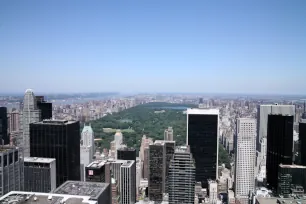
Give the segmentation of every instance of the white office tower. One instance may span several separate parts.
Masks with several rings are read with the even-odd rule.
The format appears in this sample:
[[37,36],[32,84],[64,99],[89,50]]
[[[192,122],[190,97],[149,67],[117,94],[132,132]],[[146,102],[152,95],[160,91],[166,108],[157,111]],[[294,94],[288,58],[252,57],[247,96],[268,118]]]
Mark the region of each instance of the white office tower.
[[90,124],[88,125],[90,126],[86,126],[85,123],[81,134],[81,138],[82,142],[81,141],[82,146],[87,146],[85,147],[91,146],[92,150],[92,158],[94,155],[95,151],[94,134],[93,130]]
[[251,118],[238,118],[237,121],[236,133],[235,138],[236,136],[235,161],[235,197],[242,198],[241,204],[245,203],[245,197],[247,201],[247,199],[250,191],[253,191],[255,188],[255,176],[254,174],[256,154],[256,120]]
[[135,182],[134,182],[136,178],[135,165],[136,165],[135,161],[129,160],[124,163],[123,163],[120,168],[120,196],[121,204],[132,204],[136,203],[136,189]]
[[258,106],[257,115],[257,140],[256,138],[257,144],[257,150],[260,151],[260,156],[262,160],[265,160],[267,151],[267,149],[266,145],[264,145],[262,147],[266,149],[261,149],[261,146],[260,142],[263,141],[262,138],[267,138],[267,133],[268,115],[271,114],[291,115],[295,115],[295,106],[293,105],[280,105],[276,104],[272,105],[262,105]]
[[29,157],[30,155],[30,129],[29,127],[30,123],[39,122],[41,117],[41,111],[37,108],[37,104],[35,96],[32,90],[28,89],[25,93],[24,97],[22,114],[22,118],[20,126],[21,126],[22,132],[22,138],[17,139],[17,146],[20,147],[23,151],[24,157]]
[[218,198],[218,183],[214,180],[209,180],[208,183],[208,187],[209,199],[209,203],[212,204],[217,204]]
[[114,136],[115,146],[115,157],[117,160],[117,151],[121,146],[123,143],[123,136],[120,130],[117,130]]
[[167,141],[173,141],[173,128],[171,127],[167,127],[169,128],[165,130],[164,133],[164,140]]
[[188,147],[184,146],[176,147],[173,157],[170,162],[169,171],[169,183],[168,181],[169,189],[168,187],[169,195],[169,204],[175,204],[180,203],[189,204],[193,204],[195,199],[195,164],[191,153]]
[[86,176],[85,173],[85,167],[90,164],[93,160],[93,158],[92,147],[90,146],[82,146],[81,144],[80,149],[80,165],[81,181],[85,181],[86,180],[85,177]]

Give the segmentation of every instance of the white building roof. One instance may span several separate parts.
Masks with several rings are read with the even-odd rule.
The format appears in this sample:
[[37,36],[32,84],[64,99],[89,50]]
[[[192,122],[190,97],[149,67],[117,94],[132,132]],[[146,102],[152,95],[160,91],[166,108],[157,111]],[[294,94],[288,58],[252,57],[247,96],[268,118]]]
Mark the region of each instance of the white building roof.
[[219,115],[219,109],[202,109],[194,108],[191,108],[187,109],[187,114],[200,115]]
[[54,158],[49,158],[33,157],[24,157],[24,162],[28,162],[39,163],[51,163],[57,160]]

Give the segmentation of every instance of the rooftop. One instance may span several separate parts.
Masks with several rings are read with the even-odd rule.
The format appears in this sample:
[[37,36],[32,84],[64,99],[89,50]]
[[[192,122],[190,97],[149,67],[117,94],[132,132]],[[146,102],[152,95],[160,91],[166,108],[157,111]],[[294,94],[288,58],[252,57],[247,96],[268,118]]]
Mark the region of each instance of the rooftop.
[[135,163],[133,162],[135,161],[130,160],[126,161],[125,163],[123,163],[121,167],[130,167]]
[[119,152],[120,150],[123,151],[121,150],[126,151],[135,151],[135,148],[125,146],[121,146],[118,150]]
[[87,126],[84,125],[83,130],[82,128],[82,133],[89,132],[87,133],[92,134],[93,133],[93,129],[92,129],[91,125]]
[[45,120],[38,122],[33,123],[36,124],[48,124],[59,125],[72,124],[77,122],[79,121],[69,120],[71,121],[67,120],[63,120],[55,119],[57,120],[51,119],[45,119]]
[[292,164],[294,165],[288,165],[280,164],[279,166],[283,168],[297,168],[306,169],[306,166],[298,165]]
[[92,201],[89,196],[68,195],[64,195],[48,193],[25,192],[21,191],[12,191],[7,194],[1,197],[0,200],[0,204],[30,204],[35,202],[37,204],[59,204],[63,203],[68,204],[97,204],[97,201]]
[[66,181],[66,182],[53,191],[53,193],[61,194],[74,195],[89,196],[93,199],[98,199],[98,198],[101,194],[109,185],[108,183],[89,182],[73,181]]
[[51,163],[55,161],[57,160],[54,158],[49,158],[33,157],[24,157],[24,162],[43,163]]
[[17,150],[18,148],[14,146],[8,145],[1,145],[0,148],[0,153],[3,152],[7,152],[11,150]]
[[219,115],[219,110],[217,109],[204,109],[192,108],[188,108],[187,110],[187,114],[198,115]]
[[95,161],[91,163],[86,166],[87,167],[94,168],[98,168],[99,169],[103,166],[105,165],[106,161]]

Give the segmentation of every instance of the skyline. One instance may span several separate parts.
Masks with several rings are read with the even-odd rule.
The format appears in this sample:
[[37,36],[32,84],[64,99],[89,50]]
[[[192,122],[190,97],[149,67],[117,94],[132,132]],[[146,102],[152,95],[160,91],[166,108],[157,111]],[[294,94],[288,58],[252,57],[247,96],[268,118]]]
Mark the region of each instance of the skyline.
[[306,25],[304,21],[306,17],[306,2],[299,0],[292,2],[272,0],[268,2],[260,0],[255,2],[233,1],[217,1],[222,3],[198,1],[189,2],[167,1],[142,2],[138,1],[108,1],[87,3],[79,1],[26,1],[0,1],[0,70],[1,74],[0,93],[6,92],[23,93],[26,88],[32,88],[36,92],[59,93],[80,92],[163,92],[214,93],[232,94],[237,93],[260,94],[294,94],[303,95],[306,82],[303,77],[306,73]]

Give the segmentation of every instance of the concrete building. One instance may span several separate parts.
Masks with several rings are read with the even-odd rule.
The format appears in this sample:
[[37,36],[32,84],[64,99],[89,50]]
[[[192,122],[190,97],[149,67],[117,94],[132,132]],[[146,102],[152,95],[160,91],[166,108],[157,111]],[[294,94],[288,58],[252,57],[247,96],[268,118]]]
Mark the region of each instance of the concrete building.
[[173,134],[173,128],[172,127],[168,127],[164,132],[164,140],[167,141],[173,141],[173,137],[174,139]]
[[219,137],[219,110],[215,109],[187,109],[187,136],[186,141],[190,148],[192,154],[195,160],[196,166],[196,181],[202,182],[202,187],[207,188],[208,186],[208,180],[216,180],[218,177],[218,159]]
[[94,134],[93,130],[90,124],[87,127],[84,123],[84,125],[81,135],[81,146],[90,147],[91,147],[91,154],[92,152],[91,159],[94,155],[95,151]]
[[209,199],[209,203],[213,204],[217,204],[218,198],[218,184],[217,182],[213,180],[209,180],[208,183],[208,189]]
[[169,204],[183,203],[186,204],[193,204],[195,199],[195,164],[191,153],[190,152],[189,147],[182,146],[180,147],[176,147],[174,154],[170,162],[169,171],[169,183],[168,181],[169,189]]
[[17,142],[17,146],[21,148],[25,157],[30,157],[30,124],[32,123],[39,122],[41,119],[41,111],[37,108],[37,104],[35,96],[33,92],[33,90],[29,89],[25,92],[23,103],[22,116],[21,124],[22,134],[22,138],[19,138]]
[[1,177],[0,184],[0,195],[3,195],[11,191],[17,190],[23,190],[24,184],[23,186],[24,182],[23,167],[24,169],[23,159],[19,157],[19,150],[15,147],[6,145],[4,146],[0,146],[0,179]]
[[153,201],[160,202],[163,200],[163,193],[165,192],[165,188],[166,156],[166,148],[163,142],[154,142],[156,143],[150,145],[149,148],[149,157],[148,186],[148,195],[149,199]]
[[[268,122],[268,115],[271,114],[291,115],[295,115],[295,106],[293,105],[285,105],[272,104],[268,105],[262,105],[258,106],[257,115],[257,140],[256,138],[257,144],[257,150],[261,152],[261,159],[265,158],[267,154],[267,149],[261,149],[261,147],[260,142],[262,138],[267,138]],[[265,146],[263,146],[263,148],[268,148]]]
[[8,114],[9,116],[9,128],[10,132],[15,132],[20,130],[20,115],[19,111],[15,110],[13,111]]
[[136,162],[133,160],[129,160],[122,164],[120,168],[120,203],[123,204],[129,204],[136,203],[136,171],[135,173],[136,166]]
[[89,196],[90,200],[97,201],[97,204],[111,204],[111,187],[109,183],[86,182],[75,181],[67,181],[59,187],[53,191],[53,193],[58,194],[70,195]]
[[12,203],[17,204],[43,204],[52,203],[57,204],[61,203],[70,204],[98,204],[98,202],[94,200],[91,200],[91,196],[70,195],[60,194],[48,193],[34,192],[16,191],[12,191],[1,197],[0,198],[0,203],[3,204],[8,204]]
[[81,145],[80,148],[80,169],[81,177],[81,181],[85,181],[86,177],[85,179],[85,167],[92,162],[93,158],[92,147],[90,146],[85,146]]
[[45,158],[29,157],[25,157],[24,160],[24,191],[33,192],[43,192],[48,193],[56,189],[56,160],[53,158]]
[[251,118],[237,118],[236,136],[235,159],[235,197],[248,197],[250,191],[253,191],[255,188],[255,174],[254,169],[255,171],[256,149],[256,120]]
[[118,188],[119,190],[119,188],[115,179],[113,177],[111,180],[112,197],[112,204],[119,204],[120,202],[120,196]]

